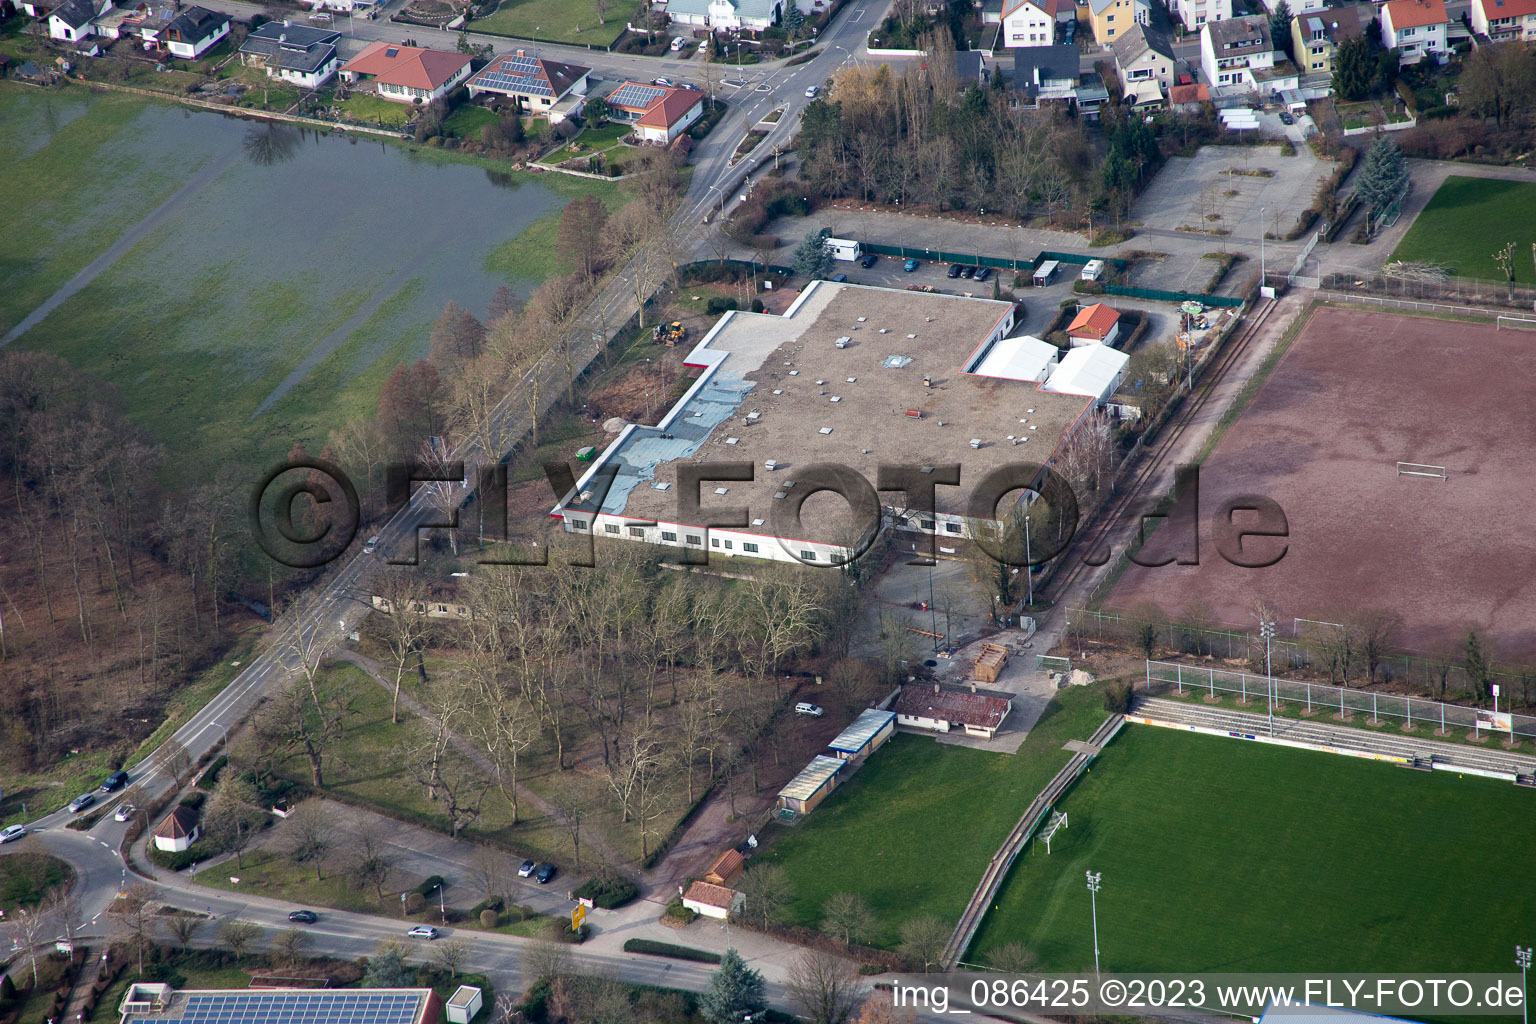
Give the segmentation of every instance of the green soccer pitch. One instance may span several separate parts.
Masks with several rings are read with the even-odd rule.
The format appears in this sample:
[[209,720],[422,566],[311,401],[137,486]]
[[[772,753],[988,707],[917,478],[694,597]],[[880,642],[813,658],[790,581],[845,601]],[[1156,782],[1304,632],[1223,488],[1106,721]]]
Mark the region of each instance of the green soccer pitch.
[[1536,941],[1536,887],[1529,864],[1536,842],[1536,793],[1504,783],[1447,772],[1418,772],[1374,761],[1129,724],[1060,803],[1071,823],[1054,837],[1051,855],[1035,843],[1023,850],[964,959],[983,964],[990,947],[1016,940],[1035,952],[1045,970],[1093,969],[1093,938],[1085,871],[1102,873],[1096,908],[1103,971],[1514,971],[1514,947]]

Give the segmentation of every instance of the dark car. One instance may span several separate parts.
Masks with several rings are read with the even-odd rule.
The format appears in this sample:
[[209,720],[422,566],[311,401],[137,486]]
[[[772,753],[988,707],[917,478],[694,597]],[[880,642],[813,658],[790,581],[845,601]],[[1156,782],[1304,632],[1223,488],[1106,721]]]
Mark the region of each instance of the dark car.
[[1295,124],[1295,119],[1293,115],[1287,111],[1281,111],[1279,114],[1280,121],[1285,125],[1289,126]]
[[846,273],[836,273],[830,279],[832,283],[845,283],[848,279]]
[[878,261],[878,256],[874,254],[866,254],[860,262],[862,267],[867,268],[873,267]]
[[109,793],[117,791],[127,784],[129,777],[126,771],[119,770],[110,774],[100,787],[100,791],[104,793]]
[[307,924],[317,923],[318,917],[315,912],[308,910],[297,910],[292,912],[288,916],[288,921]]
[[960,278],[962,271],[961,265],[953,264],[948,268],[947,275],[948,278]]
[[989,279],[993,273],[990,267],[980,267],[975,271],[974,279],[979,282],[983,282]]
[[976,272],[976,268],[973,266],[965,266],[961,268],[961,277],[964,279],[972,279]]
[[544,863],[537,872],[536,879],[539,884],[546,884],[555,876],[557,868],[551,863]]

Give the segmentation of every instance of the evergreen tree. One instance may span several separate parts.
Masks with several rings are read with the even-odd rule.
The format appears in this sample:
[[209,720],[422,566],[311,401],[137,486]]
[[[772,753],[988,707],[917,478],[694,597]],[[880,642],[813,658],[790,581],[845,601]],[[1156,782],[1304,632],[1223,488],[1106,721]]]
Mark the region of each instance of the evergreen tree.
[[1273,13],[1270,20],[1270,30],[1274,47],[1283,50],[1289,59],[1294,59],[1294,45],[1291,32],[1292,12],[1286,0],[1280,0]]
[[1347,101],[1357,101],[1365,98],[1369,92],[1375,76],[1375,70],[1368,41],[1363,37],[1346,38],[1338,47],[1334,57],[1333,89],[1338,96]]
[[791,0],[784,6],[783,25],[788,39],[792,42],[803,35],[805,16],[799,9],[796,0]]
[[1367,153],[1357,178],[1355,192],[1373,215],[1380,215],[1406,194],[1409,180],[1409,173],[1402,152],[1393,140],[1385,135],[1380,135]]
[[748,967],[733,947],[724,953],[717,971],[712,975],[709,988],[699,999],[699,1013],[711,1024],[725,1024],[739,1022],[749,1015],[757,1014],[766,1008],[765,983],[761,973]]
[[408,981],[404,965],[400,952],[390,947],[369,958],[361,985],[366,988],[396,988],[407,987]]
[[824,241],[831,233],[824,228],[819,231],[810,231],[795,249],[792,258],[792,267],[795,274],[809,281],[824,279],[830,276],[833,263],[833,258]]

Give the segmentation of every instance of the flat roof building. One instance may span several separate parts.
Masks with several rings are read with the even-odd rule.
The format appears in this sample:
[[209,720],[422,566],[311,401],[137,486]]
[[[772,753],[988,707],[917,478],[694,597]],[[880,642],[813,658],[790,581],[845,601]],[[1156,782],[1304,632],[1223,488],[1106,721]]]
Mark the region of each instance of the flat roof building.
[[350,989],[177,990],[162,984],[131,984],[119,1008],[122,1024],[436,1024],[442,1011],[441,999],[430,989]]
[[893,733],[896,716],[894,712],[870,708],[864,711],[846,728],[828,744],[828,749],[832,750],[839,759],[852,760],[868,756],[885,743]]
[[780,812],[788,812],[790,817],[807,814],[817,806],[838,784],[838,775],[846,763],[843,759],[818,755],[778,793],[778,805]]
[[[816,464],[835,463],[857,472],[874,488],[880,465],[962,464],[961,485],[936,488],[937,525],[904,518],[902,492],[884,492],[881,503],[891,521],[958,538],[966,536],[968,488],[996,469],[1023,463],[1047,464],[1093,405],[1080,395],[1043,393],[1037,384],[966,369],[990,366],[991,352],[1014,328],[1015,306],[1009,302],[814,281],[783,315],[728,312],[684,360],[702,372],[689,390],[656,426],[627,425],[553,512],[567,530],[728,555],[835,565],[867,538],[869,524],[833,493],[804,499],[810,488],[797,477]],[[682,512],[679,470],[722,462],[746,464],[752,480],[706,482],[700,488],[697,514]],[[739,526],[704,528],[698,524],[719,509],[744,507],[747,514]]]
[[996,691],[934,683],[930,685],[914,684],[903,686],[895,706],[900,725],[943,733],[958,730],[972,736],[992,738],[1009,715],[1014,694],[1003,691]]

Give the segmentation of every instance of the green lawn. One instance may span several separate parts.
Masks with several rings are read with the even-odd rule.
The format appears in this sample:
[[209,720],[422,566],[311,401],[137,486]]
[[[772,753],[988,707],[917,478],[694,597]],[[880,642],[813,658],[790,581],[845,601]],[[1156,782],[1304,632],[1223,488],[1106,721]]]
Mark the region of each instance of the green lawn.
[[604,23],[600,25],[595,0],[503,0],[498,10],[488,17],[475,21],[472,27],[477,31],[513,36],[607,47],[623,33],[626,23],[635,18],[640,6],[639,0],[610,0],[604,16]]
[[898,734],[799,825],[779,831],[765,858],[783,864],[794,882],[796,898],[786,912],[792,923],[817,927],[826,898],[840,892],[858,892],[869,902],[879,921],[873,944],[893,947],[903,921],[930,913],[950,923],[958,920],[986,865],[1030,802],[1071,756],[1061,745],[1071,738],[1087,739],[1106,716],[1099,687],[1063,690],[1050,705],[1017,754],[1010,756],[943,744],[924,736]]
[[38,852],[18,852],[0,858],[0,910],[13,915],[18,908],[31,908],[41,902],[49,890],[72,879],[74,872],[66,862],[50,855]]
[[370,124],[381,124],[387,127],[401,127],[416,111],[411,105],[390,101],[371,94],[363,93],[355,93],[339,104],[347,118]]
[[983,959],[989,946],[1017,940],[1036,952],[1046,970],[1083,970],[1093,965],[1090,907],[1083,876],[1088,869],[1103,874],[1098,903],[1099,943],[1104,971],[1426,971],[1490,970],[1509,961],[1513,944],[1526,942],[1536,911],[1536,890],[1529,881],[1529,851],[1536,847],[1532,795],[1510,785],[1443,772],[1422,773],[1337,755],[1273,747],[1146,726],[1128,726],[1061,803],[1071,822],[1053,841],[1053,851],[1025,849],[973,943],[970,960]]
[[494,112],[484,107],[469,103],[465,103],[456,108],[444,122],[444,131],[454,137],[479,140],[482,128],[498,123],[499,118]]
[[1529,285],[1533,281],[1532,244],[1536,242],[1536,183],[1514,182],[1452,175],[1446,179],[1412,225],[1390,258],[1395,260],[1436,262],[1448,265],[1457,276],[1503,281],[1505,276],[1493,259],[1493,253],[1509,242],[1514,242],[1513,266],[1517,283]]

